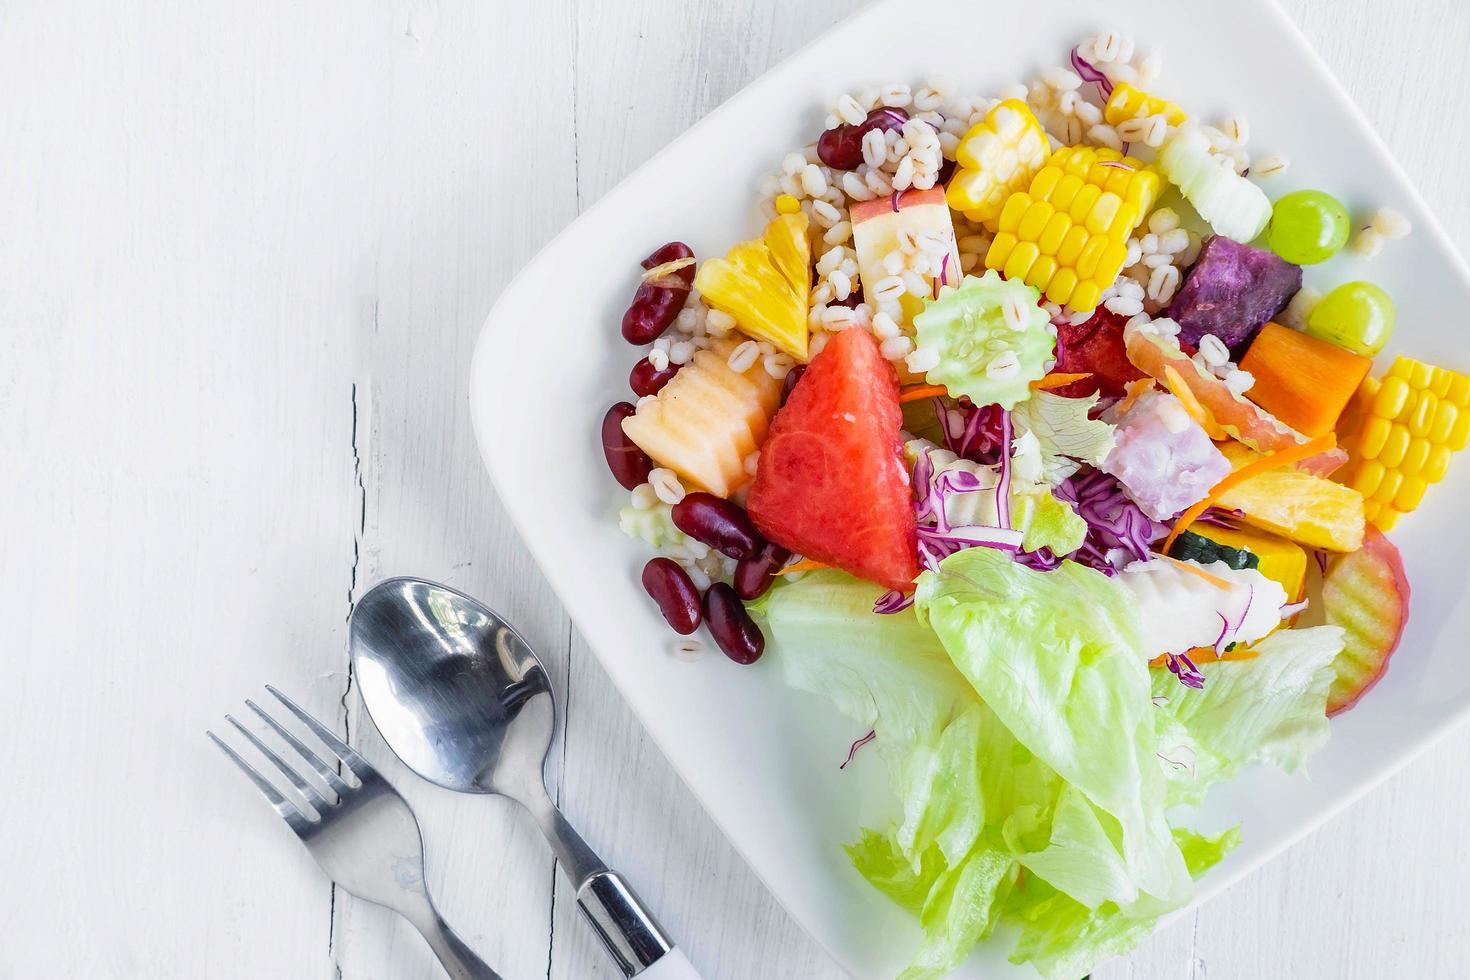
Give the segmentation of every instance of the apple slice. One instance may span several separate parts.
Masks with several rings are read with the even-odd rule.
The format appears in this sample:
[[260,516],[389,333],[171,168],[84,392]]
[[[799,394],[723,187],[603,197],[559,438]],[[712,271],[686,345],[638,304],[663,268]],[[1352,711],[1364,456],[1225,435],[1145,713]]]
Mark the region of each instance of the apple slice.
[[[951,215],[942,186],[925,190],[914,189],[869,201],[855,202],[850,206],[854,245],[866,298],[872,303],[871,291],[877,283],[889,275],[883,265],[884,256],[899,248],[899,233],[905,231],[912,237],[929,231],[950,242],[950,252],[944,278],[949,285],[958,285],[962,277]],[[922,299],[905,293],[901,301],[903,316],[900,325],[908,324],[914,315],[922,310]]]
[[1369,524],[1360,550],[1342,556],[1328,569],[1322,585],[1323,613],[1326,623],[1344,628],[1346,645],[1332,665],[1336,675],[1326,706],[1329,717],[1353,706],[1382,677],[1401,638],[1408,619],[1410,588],[1398,549],[1376,528]]

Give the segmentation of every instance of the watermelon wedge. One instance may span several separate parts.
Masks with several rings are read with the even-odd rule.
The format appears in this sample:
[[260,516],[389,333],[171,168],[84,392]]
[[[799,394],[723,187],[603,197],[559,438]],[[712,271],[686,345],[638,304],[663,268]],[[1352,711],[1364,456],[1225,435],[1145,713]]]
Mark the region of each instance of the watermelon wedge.
[[910,590],[919,571],[916,554],[916,524],[912,506],[909,473],[902,456],[899,384],[894,367],[883,357],[873,336],[859,327],[838,332],[811,363],[772,422],[745,505],[752,522],[767,539],[800,554],[893,589]]

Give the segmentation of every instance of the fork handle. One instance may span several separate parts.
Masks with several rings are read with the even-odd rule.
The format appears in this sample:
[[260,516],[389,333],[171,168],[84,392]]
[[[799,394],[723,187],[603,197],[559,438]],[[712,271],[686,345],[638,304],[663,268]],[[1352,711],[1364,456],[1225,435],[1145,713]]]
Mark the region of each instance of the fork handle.
[[453,931],[436,910],[431,905],[428,916],[412,920],[439,960],[451,980],[504,980],[501,976],[487,964]]

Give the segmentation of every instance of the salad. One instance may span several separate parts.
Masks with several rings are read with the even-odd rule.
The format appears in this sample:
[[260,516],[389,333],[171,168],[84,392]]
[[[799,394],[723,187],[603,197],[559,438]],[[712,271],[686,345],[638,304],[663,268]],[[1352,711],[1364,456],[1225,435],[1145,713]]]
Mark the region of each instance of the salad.
[[1328,191],[1277,189],[1287,158],[1251,155],[1243,117],[1211,126],[1162,94],[1159,59],[1113,31],[1086,39],[1032,82],[972,96],[945,79],[870,88],[833,101],[823,127],[759,186],[760,235],[705,258],[677,240],[651,252],[620,331],[641,352],[628,380],[635,398],[614,405],[602,420],[602,442],[612,475],[630,493],[617,522],[651,551],[641,582],[676,635],[675,654],[698,659],[701,628],[735,664],[772,660],[788,684],[835,704],[885,762],[900,816],[888,826],[853,827],[845,849],[866,881],[917,918],[925,936],[903,978],[942,977],[1003,924],[1013,961],[1068,980],[1136,944],[1162,916],[1189,903],[1195,879],[1221,860],[1248,829],[1197,830],[1192,815],[1211,787],[1262,761],[1295,772],[1329,737],[1329,717],[1355,705],[1384,673],[1408,620],[1410,588],[1389,532],[1442,477],[1470,434],[1470,376],[1401,356],[1374,367],[1394,331],[1395,305],[1381,286],[1343,277],[1340,252],[1369,258],[1411,229],[1396,210],[1354,214]]

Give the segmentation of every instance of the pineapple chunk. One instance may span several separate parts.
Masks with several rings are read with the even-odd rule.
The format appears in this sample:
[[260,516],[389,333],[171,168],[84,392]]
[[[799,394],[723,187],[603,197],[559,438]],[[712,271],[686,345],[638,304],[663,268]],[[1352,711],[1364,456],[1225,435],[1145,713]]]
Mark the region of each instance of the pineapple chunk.
[[1258,570],[1262,575],[1279,583],[1292,602],[1302,599],[1307,567],[1307,554],[1301,546],[1278,536],[1251,529],[1234,529],[1196,523],[1189,529],[1194,533],[1227,547],[1247,550],[1258,557]]
[[765,371],[759,361],[742,375],[730,369],[727,359],[737,342],[727,339],[716,340],[710,350],[699,351],[654,398],[641,400],[635,414],[621,423],[627,436],[658,464],[673,470],[689,485],[726,498],[747,480],[744,461],[763,441],[771,418],[779,404],[782,382]]
[[698,269],[694,283],[707,304],[733,317],[744,334],[770,343],[803,363],[808,359],[808,293],[810,285],[811,253],[806,214],[781,214],[768,223],[761,238],[736,244],[725,257],[706,260]]
[[[1291,467],[1278,467],[1255,476],[1221,494],[1215,502],[1219,507],[1242,510],[1244,522],[1307,546],[1340,552],[1350,552],[1362,547],[1365,516],[1363,495],[1355,490]],[[1228,442],[1219,447],[1236,470],[1257,458],[1258,454],[1238,443]]]

